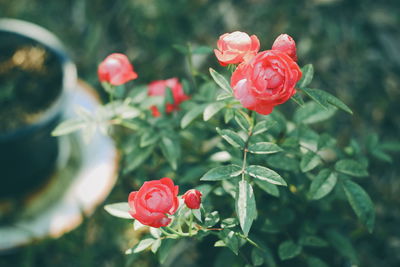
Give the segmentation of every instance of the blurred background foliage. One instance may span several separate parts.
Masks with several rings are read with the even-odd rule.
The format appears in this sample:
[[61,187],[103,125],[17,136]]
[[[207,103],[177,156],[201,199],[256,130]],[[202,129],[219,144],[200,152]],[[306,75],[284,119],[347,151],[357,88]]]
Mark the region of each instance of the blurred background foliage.
[[[381,140],[398,141],[400,134],[400,2],[396,0],[299,0],[293,1],[271,0],[225,0],[221,1],[205,0],[63,0],[57,1],[35,0],[0,0],[0,16],[27,20],[47,28],[58,36],[64,43],[78,67],[79,77],[100,89],[96,72],[98,63],[112,52],[127,53],[140,77],[136,82],[144,84],[153,80],[188,76],[185,58],[172,45],[190,43],[194,46],[206,45],[215,46],[218,36],[226,32],[239,30],[258,35],[263,50],[269,49],[274,39],[281,33],[288,33],[297,40],[299,65],[313,63],[316,73],[311,87],[327,90],[337,96],[353,109],[354,116],[339,112],[328,127],[338,138],[340,144],[347,145],[351,139],[356,139],[366,146],[370,145],[374,137],[370,134],[377,133]],[[124,256],[123,252],[126,244],[133,245],[131,229],[128,223],[111,217],[100,207],[95,214],[89,218],[76,230],[57,240],[38,241],[33,245],[0,257],[0,266],[155,266],[155,262],[145,256]],[[400,266],[400,202],[399,157],[394,155],[391,163],[370,162],[371,177],[363,183],[376,205],[377,219],[374,235],[359,237],[354,232],[355,246],[360,256],[362,266]],[[125,201],[128,192],[133,189],[133,184],[127,179],[121,179],[106,202]],[[205,72],[209,66],[218,67],[213,55],[195,57],[195,62],[199,69]],[[284,113],[293,109],[295,103],[288,103],[278,109]],[[207,257],[199,252],[191,257]]]

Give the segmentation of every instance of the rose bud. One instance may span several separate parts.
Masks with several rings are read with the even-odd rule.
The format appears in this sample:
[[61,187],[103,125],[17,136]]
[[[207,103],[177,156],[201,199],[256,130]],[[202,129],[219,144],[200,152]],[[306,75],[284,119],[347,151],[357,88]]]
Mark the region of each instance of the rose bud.
[[149,226],[157,228],[167,226],[172,220],[165,215],[168,214],[173,215],[176,211],[179,205],[178,194],[179,189],[170,178],[161,178],[163,179],[144,182],[144,183],[140,189],[129,194],[128,203],[130,207],[130,212],[131,216],[143,224]]
[[271,113],[274,107],[285,102],[296,93],[295,86],[300,79],[302,75],[301,71],[296,62],[285,53],[278,50],[268,50],[259,53],[247,64],[240,64],[231,77],[231,85],[233,89],[235,98],[239,100],[244,107],[264,115]]
[[250,36],[246,33],[237,31],[230,33],[226,33],[220,36],[216,46],[219,48],[214,50],[215,55],[222,66],[225,66],[229,64],[238,64],[244,61],[248,61],[249,60],[256,55],[260,48],[260,44],[258,38],[254,35]]
[[190,189],[192,190],[188,190],[182,197],[187,207],[191,209],[198,209],[200,208],[201,200],[202,193],[199,191],[195,189]]
[[132,65],[127,57],[123,54],[117,53],[113,53],[105,58],[99,65],[98,70],[98,75],[100,82],[106,82],[112,85],[116,86],[124,84],[131,80],[137,79],[138,75],[134,70]]
[[286,34],[282,34],[278,36],[274,42],[272,48],[272,50],[278,50],[283,52],[289,55],[293,60],[297,62],[296,47],[295,41],[294,41],[292,37]]
[[[177,78],[170,78],[172,79],[153,81],[148,86],[148,96],[164,96],[167,88],[170,88],[174,99],[174,103],[167,103],[165,109],[166,113],[170,113],[175,110],[179,110],[179,106],[181,102],[185,101],[189,98],[185,93],[181,84]],[[153,116],[156,117],[160,116],[161,114],[156,106],[152,106],[151,108]]]

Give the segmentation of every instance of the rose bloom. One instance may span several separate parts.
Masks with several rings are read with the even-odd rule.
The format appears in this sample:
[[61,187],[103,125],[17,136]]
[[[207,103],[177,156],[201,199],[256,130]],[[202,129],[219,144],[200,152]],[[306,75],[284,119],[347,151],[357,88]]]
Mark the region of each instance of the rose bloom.
[[296,93],[295,86],[300,79],[302,75],[301,71],[296,62],[285,53],[278,50],[269,50],[258,53],[248,64],[244,63],[240,64],[231,77],[231,85],[234,91],[234,95],[241,103],[244,107],[264,115],[270,114],[275,106],[285,102]]
[[128,201],[130,208],[129,212],[134,219],[145,225],[157,228],[167,226],[172,220],[165,215],[168,214],[173,215],[179,207],[178,193],[179,189],[170,178],[161,178],[163,179],[144,182],[144,183],[140,189],[129,194]]
[[[170,113],[175,110],[179,110],[180,103],[190,98],[186,95],[181,84],[177,78],[171,78],[166,80],[160,80],[151,82],[148,86],[148,96],[164,96],[166,91],[167,87],[171,89],[172,95],[173,95],[174,103],[167,103],[165,108],[166,113]],[[161,115],[157,107],[152,105],[151,109],[154,117],[157,117]]]
[[296,46],[295,42],[292,37],[286,34],[282,34],[276,38],[271,49],[274,50],[279,50],[286,53],[287,54],[295,61],[297,61]]
[[219,62],[223,66],[230,64],[238,64],[244,61],[248,61],[249,60],[256,55],[260,48],[260,44],[258,38],[254,35],[250,36],[246,33],[237,31],[230,33],[226,33],[220,36],[217,45],[218,49],[215,49],[214,52]]
[[135,80],[138,76],[129,60],[124,54],[117,53],[113,53],[105,58],[98,66],[98,75],[100,82],[106,82],[112,85],[116,86],[124,84],[131,80]]
[[182,197],[187,207],[191,209],[198,209],[200,208],[201,200],[202,193],[199,191],[195,189],[190,189],[192,190],[188,190]]

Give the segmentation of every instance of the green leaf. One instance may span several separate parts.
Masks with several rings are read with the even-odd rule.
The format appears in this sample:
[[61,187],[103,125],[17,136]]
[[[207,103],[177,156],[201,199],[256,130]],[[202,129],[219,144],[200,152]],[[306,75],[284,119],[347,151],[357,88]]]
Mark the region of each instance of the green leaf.
[[140,142],[140,147],[144,147],[155,144],[159,139],[160,138],[159,134],[152,130],[146,130],[142,136],[141,135]]
[[300,168],[302,172],[307,172],[312,170],[322,163],[321,159],[320,158],[316,153],[309,151],[307,153],[303,155],[300,164]]
[[234,118],[234,110],[230,108],[227,108],[226,110],[225,108],[224,121],[226,124],[229,123],[232,118]]
[[286,260],[291,259],[297,256],[301,253],[302,247],[294,243],[293,241],[289,240],[287,241],[285,241],[280,244],[278,249],[278,253],[281,260]]
[[275,185],[263,180],[255,179],[254,181],[256,185],[267,193],[273,196],[278,197],[279,197],[280,193],[278,187]]
[[274,168],[276,168],[289,171],[297,171],[299,168],[299,163],[297,159],[289,154],[283,153],[280,153],[269,156],[267,159],[267,163]]
[[311,82],[313,78],[314,73],[314,69],[312,64],[307,64],[301,68],[302,72],[302,77],[300,81],[298,83],[298,87],[302,88],[309,85]]
[[285,181],[279,174],[272,170],[268,168],[261,166],[255,165],[251,165],[246,168],[246,172],[252,177],[274,184],[278,185],[287,186],[287,184]]
[[174,99],[172,91],[170,87],[166,87],[165,94],[165,104],[169,103],[172,104],[174,103]]
[[226,245],[223,240],[218,240],[218,241],[214,243],[214,247],[226,247]]
[[253,136],[256,135],[260,134],[268,130],[276,124],[276,121],[272,120],[264,120],[259,122],[254,126],[253,131]]
[[222,109],[225,107],[225,103],[221,102],[216,102],[208,105],[205,109],[203,113],[203,120],[206,121],[207,121],[220,111]]
[[119,203],[109,204],[104,206],[104,209],[110,214],[116,217],[127,219],[133,219],[129,212],[130,208],[127,202],[121,202]]
[[239,148],[244,148],[245,144],[243,139],[235,132],[231,130],[228,129],[222,130],[217,127],[216,129],[219,135],[223,138],[230,144],[234,147]]
[[302,236],[299,241],[299,245],[300,244],[303,246],[320,247],[324,247],[328,246],[328,242],[321,238],[313,235],[308,235],[306,236]]
[[173,170],[177,170],[177,165],[178,159],[180,155],[180,144],[172,139],[165,136],[163,138],[162,136],[160,147],[163,154],[169,163]]
[[354,114],[353,113],[349,107],[340,100],[334,96],[325,91],[317,89],[303,88],[302,87],[302,91],[324,108],[328,108],[329,104],[334,106],[350,114]]
[[192,209],[191,211],[196,219],[200,222],[202,222],[202,220],[201,209]]
[[239,239],[235,232],[227,229],[225,229],[221,231],[221,238],[225,245],[234,252],[235,255],[238,255],[239,247]]
[[130,172],[134,170],[138,167],[150,156],[153,151],[155,146],[151,145],[143,148],[141,148],[138,146],[133,149],[128,155],[125,160],[126,164],[124,168],[123,169],[123,173],[125,174]]
[[356,177],[363,177],[368,176],[368,172],[364,166],[360,163],[354,160],[350,159],[345,159],[338,161],[335,165],[335,170],[341,173]]
[[370,198],[363,188],[350,180],[343,180],[343,187],[345,191],[348,200],[351,206],[360,220],[367,228],[369,232],[373,231],[375,220],[375,215],[374,206]]
[[245,131],[247,132],[250,127],[251,123],[252,125],[252,120],[247,114],[240,110],[235,110],[234,115],[235,113],[235,120],[240,127]]
[[221,88],[225,91],[230,94],[232,94],[232,89],[230,85],[226,79],[220,74],[218,72],[211,68],[209,68],[209,71],[211,75],[214,80],[218,85]]
[[142,240],[133,248],[133,253],[138,253],[146,249],[152,245],[154,243],[155,239],[151,238],[147,238]]
[[301,95],[298,93],[297,93],[291,97],[292,100],[300,106],[303,106],[305,104],[303,99]]
[[70,119],[63,122],[56,127],[52,132],[52,136],[59,136],[68,134],[86,127],[86,122],[79,118],[73,118],[75,119]]
[[335,185],[336,185],[337,179],[337,175],[333,172],[332,172],[328,169],[324,169],[319,172],[319,173],[314,179],[311,184],[310,186],[309,195],[310,199],[315,200],[321,199],[331,192]]
[[181,53],[185,55],[187,55],[189,52],[188,47],[186,45],[174,44],[173,43],[172,47]]
[[210,47],[206,46],[200,46],[196,47],[196,48],[192,50],[192,54],[209,54],[214,50]]
[[351,260],[353,264],[359,265],[358,264],[359,260],[358,259],[357,254],[349,238],[335,230],[331,229],[326,232],[326,236],[328,240],[337,251],[343,256]]
[[307,266],[310,267],[329,267],[329,265],[325,263],[325,262],[320,259],[316,257],[312,257],[308,256],[306,262],[307,260]]
[[150,227],[150,234],[156,239],[160,238],[162,233],[160,229],[158,228]]
[[224,165],[226,166],[222,166],[214,168],[210,170],[200,178],[201,181],[217,181],[225,179],[229,179],[233,177],[235,177],[241,174],[241,167],[237,165]]
[[160,239],[156,239],[152,245],[151,247],[151,251],[154,253],[156,253],[160,246],[161,246],[162,240]]
[[204,224],[206,228],[207,227],[212,227],[216,224],[217,224],[220,219],[218,212],[219,211],[214,211],[209,214],[206,215]]
[[309,124],[311,124],[323,121],[328,119],[334,115],[337,109],[331,106],[330,106],[326,109],[322,108],[321,106],[314,102],[309,102],[296,110],[294,117],[294,121],[298,123]]
[[187,127],[191,122],[203,112],[205,106],[203,105],[198,105],[196,106],[195,106],[188,112],[184,115],[181,121],[181,125],[180,123],[182,129]]
[[249,152],[255,154],[269,154],[276,153],[284,150],[274,143],[268,142],[259,142],[254,144],[253,144],[248,147]]
[[249,232],[254,219],[256,218],[257,213],[255,200],[253,190],[250,184],[245,180],[239,181],[238,192],[236,196],[236,210],[240,225],[242,229],[245,236],[247,236]]

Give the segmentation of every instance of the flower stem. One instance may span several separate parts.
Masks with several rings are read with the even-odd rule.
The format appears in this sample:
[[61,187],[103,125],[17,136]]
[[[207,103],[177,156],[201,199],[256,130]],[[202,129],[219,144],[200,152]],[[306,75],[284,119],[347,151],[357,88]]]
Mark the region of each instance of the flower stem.
[[193,218],[193,213],[194,212],[190,211],[189,226],[189,236],[192,236],[192,232]]

